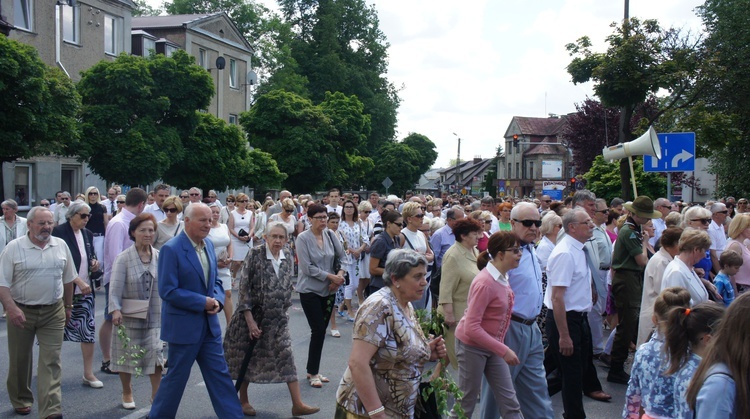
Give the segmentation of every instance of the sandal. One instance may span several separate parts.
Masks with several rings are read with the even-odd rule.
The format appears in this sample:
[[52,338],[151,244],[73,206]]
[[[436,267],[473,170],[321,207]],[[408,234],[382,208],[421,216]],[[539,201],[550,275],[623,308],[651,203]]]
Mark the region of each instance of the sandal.
[[321,382],[326,383],[330,382],[330,380],[329,378],[324,376],[321,374],[317,374],[314,376],[308,374],[307,379],[310,380],[313,378],[318,378]]
[[103,361],[101,366],[100,369],[103,372],[107,374],[117,375],[120,373],[111,371],[110,367],[111,363],[111,361]]
[[331,329],[330,332],[331,336],[336,338],[340,338],[341,336],[340,332],[336,329]]
[[319,375],[318,375],[308,378],[308,380],[310,384],[311,387],[316,388],[322,388],[323,384],[322,385],[322,381],[319,377]]

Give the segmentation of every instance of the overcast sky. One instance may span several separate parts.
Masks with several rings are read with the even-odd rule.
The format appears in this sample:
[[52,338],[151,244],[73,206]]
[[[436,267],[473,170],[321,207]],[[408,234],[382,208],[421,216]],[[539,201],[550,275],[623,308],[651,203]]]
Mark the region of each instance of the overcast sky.
[[[461,159],[493,156],[513,116],[544,117],[550,113],[563,114],[575,111],[575,104],[593,95],[591,85],[573,85],[565,68],[571,60],[564,46],[584,35],[589,35],[598,52],[606,50],[605,37],[612,33],[611,23],[623,18],[623,1],[603,0],[521,0],[512,1],[490,0],[382,0],[374,2],[380,18],[380,27],[390,43],[388,77],[400,90],[401,103],[397,130],[398,140],[414,131],[426,135],[436,144],[439,155],[436,167],[447,167],[450,160],[456,158],[457,140],[453,133],[461,137]],[[694,10],[702,0],[630,0],[630,15],[643,19],[658,19],[662,25],[702,30],[702,25]],[[261,0],[275,9],[275,0]],[[159,5],[162,0],[148,0]]]

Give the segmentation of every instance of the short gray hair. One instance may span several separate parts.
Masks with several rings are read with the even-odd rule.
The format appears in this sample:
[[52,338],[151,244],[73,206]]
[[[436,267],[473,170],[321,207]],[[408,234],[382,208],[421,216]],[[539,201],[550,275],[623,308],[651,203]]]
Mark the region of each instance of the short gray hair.
[[727,209],[725,204],[720,202],[715,202],[717,203],[712,204],[710,208],[710,210],[712,214],[716,213],[720,211],[723,211]]
[[423,255],[411,249],[398,249],[396,250],[392,250],[388,255],[385,266],[383,276],[382,276],[384,285],[388,286],[392,285],[394,279],[399,279],[405,277],[412,269],[421,265],[426,267],[427,261]]
[[75,216],[79,212],[84,208],[90,210],[90,206],[82,201],[77,199],[76,201],[71,202],[65,215],[66,220],[69,220]]
[[521,202],[513,206],[513,207],[511,211],[511,219],[515,219],[519,218],[519,214],[522,210],[527,209],[532,209],[538,213],[538,208],[535,204],[528,202]]
[[185,218],[193,218],[192,216],[195,209],[195,208],[199,207],[203,207],[208,208],[208,206],[207,205],[200,202],[196,202],[198,203],[192,203],[185,208],[183,214]]
[[52,214],[52,212],[48,209],[50,208],[39,206],[34,206],[27,214],[27,222],[33,222],[38,212],[42,211],[46,211]]
[[372,209],[373,209],[371,204],[368,200],[364,200],[359,203],[358,210],[359,212],[368,211],[372,211]]
[[286,228],[285,224],[279,221],[269,221],[266,226],[265,230],[265,234],[268,234],[271,230],[275,228],[279,228],[282,229],[287,239],[289,235]]
[[18,210],[18,205],[16,201],[12,199],[8,199],[0,203],[0,206],[7,206],[14,210]]
[[682,223],[681,227],[685,228],[689,227],[690,220],[698,218],[711,218],[712,214],[709,210],[700,206],[696,205],[686,209],[683,215]]
[[570,211],[563,215],[562,219],[563,227],[566,233],[568,233],[570,224],[578,222],[579,215],[583,214],[583,215],[587,216],[588,214],[584,209],[579,207],[575,207]]
[[540,235],[546,235],[552,232],[555,226],[562,224],[562,220],[560,216],[559,216],[553,211],[548,211],[542,218],[542,223],[540,229]]
[[601,198],[597,198],[595,201],[597,207],[601,204],[603,204],[606,209],[607,207],[607,203],[605,199]]
[[577,191],[574,195],[572,199],[571,206],[576,207],[580,203],[587,201],[596,201],[596,195],[590,191],[585,189],[583,190]]

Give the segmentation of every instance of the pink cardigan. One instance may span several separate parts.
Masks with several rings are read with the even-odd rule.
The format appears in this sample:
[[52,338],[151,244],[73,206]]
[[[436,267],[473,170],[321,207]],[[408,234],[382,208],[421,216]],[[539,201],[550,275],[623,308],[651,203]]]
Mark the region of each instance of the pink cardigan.
[[486,268],[476,276],[471,285],[468,297],[468,307],[455,332],[455,336],[464,343],[470,345],[491,351],[502,357],[507,352],[507,347],[503,342],[511,320],[512,309],[514,304],[514,294],[510,287],[495,280]]

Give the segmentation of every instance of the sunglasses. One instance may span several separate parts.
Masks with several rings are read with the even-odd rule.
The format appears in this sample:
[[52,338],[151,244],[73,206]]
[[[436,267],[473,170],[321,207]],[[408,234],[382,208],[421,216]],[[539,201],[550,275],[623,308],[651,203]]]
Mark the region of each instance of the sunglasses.
[[40,206],[47,207],[51,206],[49,205],[51,204],[40,204]]
[[419,218],[423,218],[426,216],[423,214],[416,214],[418,215],[414,215],[413,217]]
[[606,210],[598,210],[594,212],[605,214],[609,213],[609,209],[604,209]]
[[724,214],[726,214],[724,215],[728,214],[728,210],[723,210],[725,211],[717,211],[717,213]]
[[196,193],[191,193],[188,195],[193,196],[200,196],[200,194]]
[[520,223],[525,227],[530,228],[533,224],[533,226],[540,227],[543,221],[539,220],[520,220],[514,219],[513,221]]
[[89,192],[88,194],[89,196],[94,195],[99,195],[99,193],[97,192]]
[[363,211],[363,213],[368,214],[369,214],[373,211]]
[[285,213],[293,213],[293,210],[285,209],[285,211],[284,209]]
[[233,203],[236,201],[234,200],[226,200],[227,203]]
[[701,218],[697,219],[692,219],[689,221],[696,222],[700,221],[702,224],[706,225],[710,224],[711,220],[710,218]]
[[542,202],[550,203],[553,201],[551,200],[543,200]]
[[240,203],[246,203],[250,201],[248,200],[240,200],[236,202]]
[[186,196],[182,196],[181,194],[180,198],[183,199],[187,199],[190,197]]
[[492,222],[492,220],[485,220],[484,223],[487,224],[491,224]]
[[163,208],[163,211],[166,213],[177,213],[180,211],[176,208],[172,207],[173,208]]
[[116,201],[117,204],[125,204],[125,201]]
[[78,213],[79,217],[82,219],[88,219],[90,216],[90,214],[88,213]]

